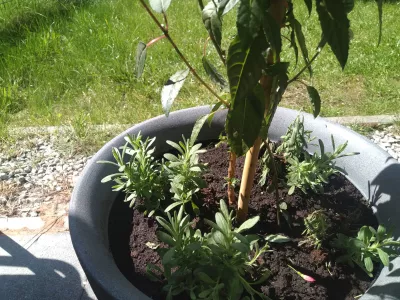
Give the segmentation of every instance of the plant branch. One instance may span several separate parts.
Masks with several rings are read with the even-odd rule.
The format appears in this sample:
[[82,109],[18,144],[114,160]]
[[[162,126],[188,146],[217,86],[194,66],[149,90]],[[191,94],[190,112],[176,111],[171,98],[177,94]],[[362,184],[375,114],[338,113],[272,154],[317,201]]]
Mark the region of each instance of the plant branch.
[[205,45],[204,43],[203,53],[204,58],[206,55],[206,51],[210,38],[209,36],[206,40]]
[[214,95],[218,100],[218,101],[222,103],[228,108],[230,107],[230,104],[219,96],[203,79],[199,76],[195,70],[190,64],[186,58],[179,49],[173,40],[170,36],[167,29],[161,24],[147,5],[144,0],[140,0],[140,2],[150,16],[156,24],[163,32],[165,36],[166,37],[181,59],[186,65],[189,69],[190,71],[195,77],[204,87],[208,89],[210,93]]
[[163,14],[165,25],[165,30],[168,31],[168,29],[169,29],[167,16],[165,12],[163,12]]
[[311,59],[293,78],[288,81],[288,85],[289,84],[297,80],[303,72],[309,68],[309,67],[319,55],[321,52],[323,48],[323,46],[317,48],[317,51]]
[[278,180],[278,175],[276,165],[274,158],[274,156],[269,143],[269,141],[268,139],[265,141],[267,150],[271,159],[271,163],[273,171],[273,183],[275,191],[276,202],[277,210],[277,223],[279,227],[280,225],[280,216],[279,199]]
[[[236,154],[232,152],[230,152],[229,160],[228,175],[228,180],[232,180],[235,176],[236,164]],[[228,201],[230,205],[232,205],[236,203],[236,200],[234,187],[232,184],[232,182],[229,182],[228,185]]]
[[204,9],[204,5],[202,0],[198,0],[199,5],[202,11]]
[[160,40],[164,38],[166,38],[166,36],[164,35],[162,35],[150,41],[146,44],[146,47],[150,47],[151,46]]

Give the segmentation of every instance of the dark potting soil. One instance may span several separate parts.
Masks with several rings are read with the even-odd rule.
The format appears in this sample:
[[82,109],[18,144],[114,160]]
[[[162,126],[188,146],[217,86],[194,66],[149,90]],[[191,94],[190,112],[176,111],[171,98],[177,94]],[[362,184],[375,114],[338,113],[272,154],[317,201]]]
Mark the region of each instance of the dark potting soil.
[[[299,241],[304,240],[302,233],[304,229],[303,220],[310,212],[323,209],[331,225],[331,239],[339,232],[354,237],[361,226],[366,225],[377,227],[377,221],[360,192],[342,175],[336,175],[332,177],[323,194],[310,193],[306,195],[297,190],[293,195],[287,195],[287,189],[280,189],[280,194],[286,203],[290,224],[281,216],[281,226],[277,226],[276,217],[275,195],[257,184],[261,172],[258,168],[249,205],[249,217],[260,214],[260,221],[250,232],[265,235],[279,233],[291,237],[293,241],[285,244],[271,244],[272,251],[264,254],[260,261],[273,273],[267,281],[257,288],[273,299],[296,300],[300,299],[309,300],[329,299],[334,300],[351,299],[364,293],[371,284],[372,279],[359,268],[335,263],[337,254],[328,251],[328,244],[323,245],[319,251],[310,245],[298,246]],[[161,267],[160,258],[156,251],[147,246],[148,242],[159,244],[156,235],[158,225],[154,218],[145,217],[141,211],[129,209],[127,203],[123,202],[123,194],[114,202],[109,221],[109,237],[112,254],[119,269],[134,286],[153,299],[166,299],[162,289],[163,283],[150,281],[146,274],[146,265],[151,263]],[[201,210],[201,217],[205,217],[213,220],[220,199],[226,199],[226,189],[224,185],[228,167],[228,149],[224,144],[217,148],[209,146],[207,152],[201,155],[202,162],[208,163],[208,171],[204,176],[208,186],[202,189],[197,201]],[[301,272],[316,279],[315,283],[306,282],[289,268],[288,263]],[[240,179],[245,159],[240,157],[237,162],[236,177]],[[190,299],[184,295],[178,299]]]

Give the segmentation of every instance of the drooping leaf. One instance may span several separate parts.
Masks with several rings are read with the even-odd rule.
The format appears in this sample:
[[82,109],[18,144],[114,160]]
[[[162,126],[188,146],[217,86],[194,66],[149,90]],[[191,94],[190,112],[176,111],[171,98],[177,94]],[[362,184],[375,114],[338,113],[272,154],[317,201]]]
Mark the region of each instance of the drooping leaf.
[[255,217],[249,219],[244,222],[239,228],[235,229],[235,232],[239,233],[243,231],[247,230],[253,227],[259,220],[260,219],[259,216],[255,216]]
[[169,245],[169,246],[173,246],[175,245],[175,241],[173,239],[170,235],[166,233],[161,231],[157,231],[156,234],[158,238],[160,241],[165,243]]
[[307,90],[313,109],[313,114],[315,119],[318,115],[319,115],[321,107],[321,100],[318,92],[315,88],[311,86],[307,86]]
[[[304,61],[306,65],[310,63],[309,58],[308,50],[306,44],[304,35],[302,29],[302,27],[299,21],[293,17],[291,23],[295,32],[298,44],[299,44],[300,48]],[[309,74],[310,72],[310,78],[312,75],[312,69],[310,64],[308,67]]]
[[224,15],[228,13],[231,10],[238,4],[240,0],[223,0],[219,3],[219,7],[218,9],[220,14]]
[[222,104],[223,103],[219,102],[215,104],[212,109],[209,115],[208,116],[207,121],[209,126],[211,126],[212,121],[215,114],[221,106]]
[[389,266],[389,256],[386,252],[379,248],[377,248],[377,250],[379,257],[381,261],[384,266]]
[[202,12],[202,16],[203,22],[206,28],[209,33],[209,35],[215,39],[215,41],[219,47],[221,46],[222,36],[222,22],[221,17],[218,13],[218,8],[213,1],[210,1],[204,8]]
[[348,59],[349,45],[350,40],[349,33],[350,23],[346,11],[344,3],[342,1],[332,0],[316,0],[317,7],[316,7],[324,37],[334,53],[343,70]]
[[251,44],[254,39],[258,36],[265,12],[268,8],[270,2],[266,0],[241,0],[240,5],[238,11],[237,20],[237,24],[236,22],[239,37],[243,48],[248,48]]
[[151,8],[156,12],[159,13],[165,13],[169,6],[170,6],[171,2],[171,0],[149,0]]
[[242,155],[247,149],[252,146],[260,131],[263,118],[265,105],[264,92],[262,88],[258,83],[261,76],[264,61],[261,54],[262,48],[257,38],[248,49],[243,49],[239,36],[236,36],[229,48],[227,62],[227,70],[230,87],[231,101],[231,108],[228,113],[226,126],[228,141],[233,151],[238,155]]
[[239,251],[245,254],[249,252],[250,248],[249,246],[243,243],[233,243],[232,246],[234,249]]
[[309,14],[310,16],[312,9],[312,0],[304,0],[305,3],[307,7]]
[[284,243],[292,241],[292,239],[286,236],[278,234],[271,234],[273,235],[268,235],[265,239],[266,241],[274,243]]
[[383,0],[376,0],[378,7],[379,26],[379,32],[378,41],[378,45],[380,44],[382,35],[382,18],[383,12],[382,8],[383,4]]
[[298,62],[298,49],[295,36],[295,32],[293,28],[290,35],[290,44],[293,49],[295,56],[296,61],[295,63],[295,67],[297,66]]
[[147,51],[147,47],[145,43],[141,42],[140,41],[137,47],[136,54],[135,68],[134,73],[137,78],[139,78],[142,76],[145,64],[146,57]]
[[172,105],[179,92],[183,85],[189,73],[189,69],[185,69],[187,70],[183,70],[179,71],[172,76],[165,84],[162,90],[161,95],[161,100],[164,113],[168,116]]
[[202,127],[209,117],[209,115],[208,114],[199,118],[196,122],[193,128],[190,139],[190,145],[193,146],[199,134]]
[[264,32],[270,45],[273,50],[275,55],[279,55],[280,51],[281,53],[282,43],[280,29],[279,23],[278,25],[276,21],[273,17],[272,17],[270,13],[265,13],[263,16],[263,26]]
[[211,78],[211,80],[217,84],[219,84],[222,89],[226,88],[227,84],[227,82],[225,79],[218,71],[208,60],[207,58],[203,56],[202,61],[204,69],[209,77]]

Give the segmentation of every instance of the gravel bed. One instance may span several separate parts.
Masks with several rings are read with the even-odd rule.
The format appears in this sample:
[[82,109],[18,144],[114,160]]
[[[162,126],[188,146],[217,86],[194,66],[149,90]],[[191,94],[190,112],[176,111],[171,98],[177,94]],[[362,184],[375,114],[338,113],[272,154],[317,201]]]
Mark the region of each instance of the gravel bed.
[[[43,214],[43,204],[54,203],[58,204],[62,203],[61,209],[54,209],[53,213],[66,213],[71,191],[85,165],[90,161],[91,156],[75,155],[67,155],[62,153],[55,145],[55,138],[60,138],[60,136],[54,136],[50,137],[34,137],[27,142],[24,138],[19,140],[12,146],[16,149],[12,155],[0,152],[0,216],[37,216]],[[369,138],[376,143],[396,159],[400,162],[400,133],[396,132],[392,125],[381,130],[376,130]]]

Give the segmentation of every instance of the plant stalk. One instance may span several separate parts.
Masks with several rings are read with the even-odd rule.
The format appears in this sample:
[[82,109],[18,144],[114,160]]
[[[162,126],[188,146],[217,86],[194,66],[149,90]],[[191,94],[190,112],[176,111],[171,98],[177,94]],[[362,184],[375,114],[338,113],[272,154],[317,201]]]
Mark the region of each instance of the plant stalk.
[[[229,162],[228,173],[228,180],[233,180],[231,179],[235,178],[236,164],[236,154],[232,152],[230,152]],[[228,199],[229,205],[231,205],[236,204],[236,200],[234,186],[232,186],[232,182],[228,182]]]
[[[262,138],[258,137],[248,152],[247,151],[242,177],[239,195],[237,218],[240,223],[245,221],[247,217],[249,200],[254,181],[260,148],[262,142]],[[271,15],[280,26],[280,29],[284,24],[284,18],[287,6],[286,0],[273,0],[270,5],[269,12]],[[265,116],[274,112],[270,111],[271,94],[273,77],[265,75],[260,78],[260,83],[264,90],[266,106]],[[275,61],[272,53],[276,51],[271,51],[267,58],[267,63],[271,65],[278,61],[280,53],[276,53],[276,61]]]
[[[178,55],[181,59],[186,65],[197,80],[212,94],[218,99],[218,101],[222,103],[228,108],[230,107],[230,104],[219,96],[198,74],[188,61],[185,56],[184,56],[168,33],[168,29],[161,24],[147,5],[144,0],[139,0],[142,5],[153,20],[163,33],[170,43]],[[165,13],[164,16],[165,18]]]
[[279,195],[278,184],[278,174],[275,161],[274,158],[274,156],[269,143],[269,142],[268,138],[265,143],[266,143],[266,147],[270,157],[273,171],[273,186],[274,184],[276,202],[277,210],[276,215],[277,213],[277,225],[279,226],[281,225],[280,218],[280,209],[279,205],[280,203],[279,199],[280,199]]

